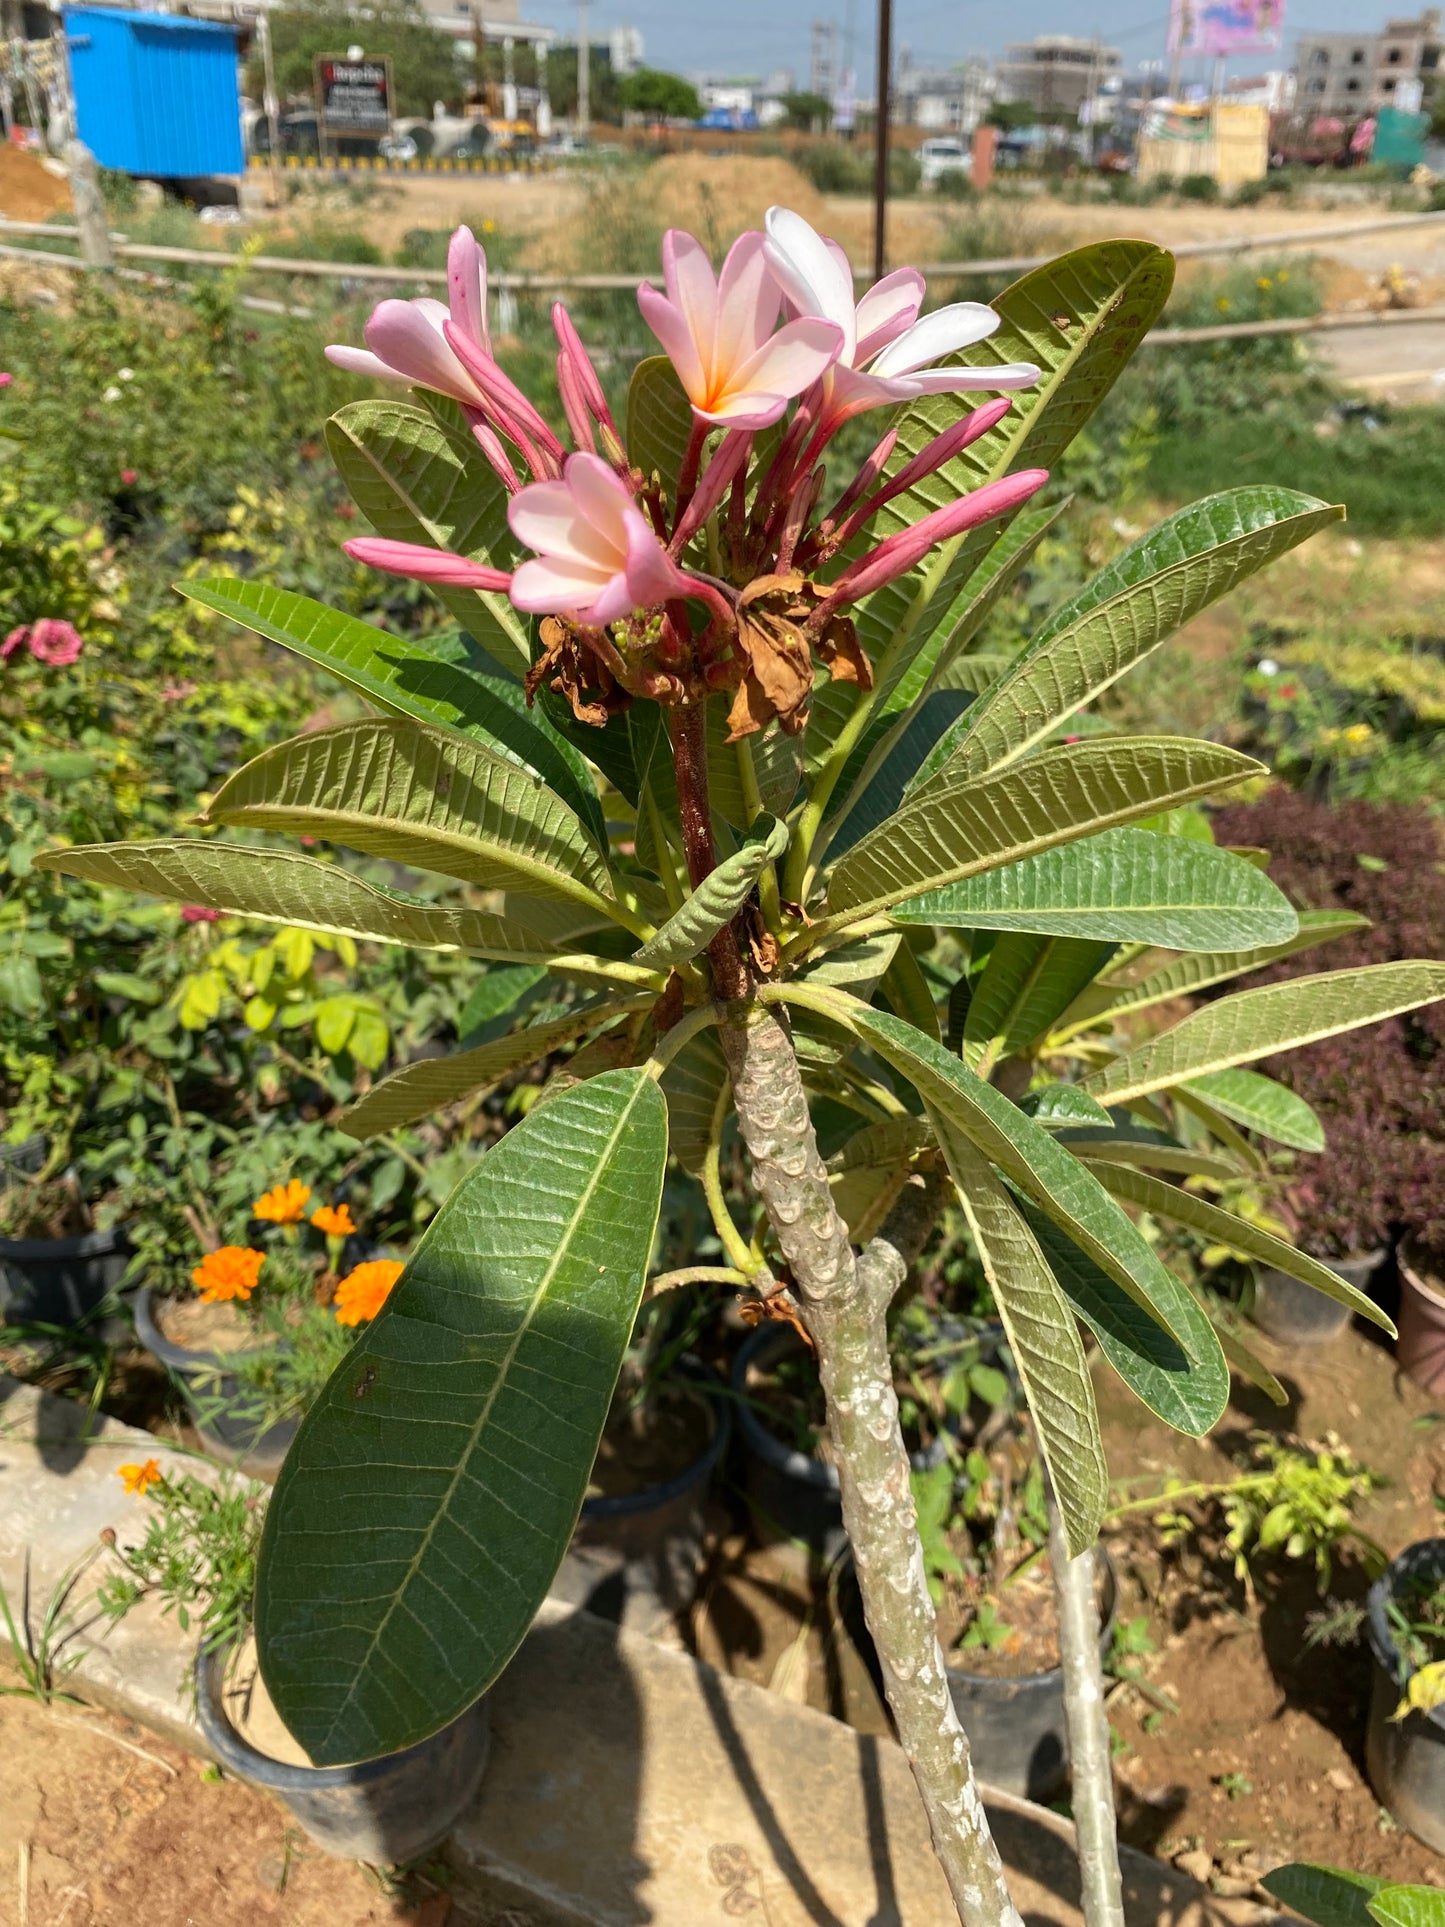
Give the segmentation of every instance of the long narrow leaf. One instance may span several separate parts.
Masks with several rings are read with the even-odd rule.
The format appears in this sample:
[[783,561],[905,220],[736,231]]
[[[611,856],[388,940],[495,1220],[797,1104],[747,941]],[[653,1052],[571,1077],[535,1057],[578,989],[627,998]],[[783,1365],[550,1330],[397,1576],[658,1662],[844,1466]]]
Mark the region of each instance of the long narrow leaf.
[[979,875],[897,905],[891,913],[896,921],[955,927],[1023,931],[1206,952],[1282,943],[1296,935],[1300,919],[1283,894],[1258,868],[1209,843],[1134,827],[1112,830]]
[[567,1549],[636,1313],[657,1221],[666,1153],[666,1112],[656,1084],[642,1071],[616,1071],[587,1081],[534,1108],[462,1181],[429,1227],[385,1305],[326,1386],[290,1450],[267,1510],[258,1575],[256,1633],[262,1673],[275,1708],[318,1766],[376,1758],[419,1742],[465,1711],[499,1675],[527,1630]]
[[788,846],[787,826],[770,817],[760,818],[745,845],[718,864],[660,930],[635,953],[632,962],[650,967],[671,968],[686,962],[700,953],[744,905],[767,864],[779,858]]
[[1201,1197],[1127,1165],[1100,1171],[1101,1180],[1114,1194],[1158,1216],[1200,1232],[1216,1244],[1222,1244],[1318,1290],[1395,1336],[1394,1324],[1375,1302],[1337,1276],[1330,1268],[1284,1240]]
[[1075,1556],[1095,1542],[1108,1503],[1108,1475],[1090,1375],[1074,1316],[1036,1242],[988,1162],[966,1134],[930,1106],[929,1114],[993,1293],[1064,1518],[1070,1553]]
[[1387,1018],[1445,997],[1445,964],[1408,960],[1333,972],[1241,992],[1206,1006],[1083,1080],[1085,1090],[1113,1105]]
[[[443,412],[393,400],[370,400],[347,405],[326,424],[327,448],[357,506],[382,537],[434,547],[507,569],[517,549],[506,520],[507,494],[462,426],[438,418]],[[531,665],[527,622],[502,593],[440,588],[437,598],[504,669],[521,677]]]
[[533,710],[528,709],[521,685],[477,664],[444,657],[413,642],[393,636],[314,601],[259,582],[226,579],[178,583],[179,591],[198,603],[287,648],[351,685],[379,707],[466,735],[533,770],[568,802],[605,846],[605,829],[597,794],[582,757]]
[[1307,1102],[1287,1087],[1259,1073],[1234,1068],[1190,1080],[1188,1090],[1233,1121],[1265,1137],[1295,1149],[1316,1153],[1325,1149],[1324,1125]]
[[1253,760],[1216,745],[1182,739],[1140,739],[1080,742],[1043,751],[1023,766],[998,772],[976,783],[916,798],[852,849],[829,875],[827,924],[832,928],[846,911],[859,918],[983,872],[1177,804],[1226,789],[1262,768]]
[[458,951],[515,963],[546,964],[556,952],[556,942],[517,919],[456,907],[421,903],[363,881],[344,868],[292,852],[192,839],[180,841],[119,843],[48,851],[37,856],[36,867],[162,898],[268,922],[418,948]]
[[1051,624],[1017,659],[1013,668],[936,747],[915,784],[914,793],[972,778],[1014,760],[1118,679],[1188,621],[1243,580],[1343,514],[1342,510],[1285,488],[1251,487],[1228,491],[1191,505],[1145,536],[1105,571],[1102,581],[1083,592],[1071,616]]
[[537,777],[482,745],[404,718],[349,723],[301,737],[262,753],[225,781],[211,803],[205,820],[333,840],[375,855],[487,887],[520,887],[539,895],[601,906],[611,890],[606,865],[576,814]]
[[338,1128],[361,1141],[422,1120],[447,1105],[488,1090],[515,1071],[546,1056],[638,1004],[635,999],[594,1006],[522,1028],[473,1049],[416,1061],[385,1079],[337,1118]]

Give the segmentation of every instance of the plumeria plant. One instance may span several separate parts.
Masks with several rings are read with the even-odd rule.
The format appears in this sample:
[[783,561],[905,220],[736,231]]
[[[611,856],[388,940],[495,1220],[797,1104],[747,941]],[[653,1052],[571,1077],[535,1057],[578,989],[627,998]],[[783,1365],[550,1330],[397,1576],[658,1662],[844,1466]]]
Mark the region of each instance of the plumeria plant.
[[[394,1130],[546,1058],[546,1088],[460,1183],[300,1429],[267,1512],[256,1622],[264,1678],[281,1715],[317,1764],[373,1758],[434,1733],[489,1687],[520,1642],[563,1556],[644,1290],[668,1156],[703,1185],[727,1262],[667,1275],[737,1290],[758,1314],[795,1318],[816,1350],[859,1583],[890,1703],[960,1915],[971,1924],[1016,1922],[944,1674],[891,1381],[886,1316],[911,1260],[946,1202],[959,1200],[996,1295],[1048,1471],[1075,1720],[1076,1808],[1096,1917],[1117,1906],[1106,1728],[1089,1678],[1090,1556],[1108,1494],[1083,1327],[1144,1404],[1186,1433],[1205,1433],[1225,1408],[1229,1368],[1206,1309],[1160,1259],[1131,1210],[1180,1219],[1382,1318],[1326,1268],[1170,1180],[1271,1122],[1271,1084],[1240,1068],[1269,1053],[1445,995],[1445,967],[1417,961],[1328,974],[1221,997],[1149,1036],[1135,1016],[1334,933],[1340,920],[1302,920],[1252,857],[1179,832],[1178,811],[1260,774],[1257,762],[1211,742],[1071,731],[1069,720],[1201,609],[1341,513],[1286,488],[1240,487],[1186,509],[1137,541],[1048,619],[1012,661],[977,654],[982,627],[1063,505],[1036,502],[1058,457],[1117,378],[1167,299],[1173,263],[1142,241],[1089,246],[1029,275],[993,302],[924,310],[923,278],[905,268],[862,293],[841,250],[780,209],[714,268],[696,239],[667,237],[663,288],[639,296],[664,352],[639,364],[619,423],[564,307],[554,310],[565,435],[506,376],[489,339],[484,255],[464,230],[451,243],[448,302],[386,300],[337,362],[412,393],[348,404],[327,428],[333,456],[374,533],[347,545],[361,561],[430,583],[459,628],[446,640],[407,641],[260,582],[185,583],[185,593],[342,677],[378,712],[268,749],[220,784],[204,825],[303,837],[447,879],[441,894],[413,897],[281,843],[194,837],[49,852],[52,868],[240,915],[547,971],[571,1003],[380,1080],[345,1116],[355,1136]],[[735,1127],[748,1153],[758,1212],[746,1232],[730,1217],[717,1161]],[[881,432],[855,473],[839,459],[838,429],[872,412]],[[1190,1149],[1184,1114],[1215,1120],[1215,1150]],[[830,1170],[816,1140],[822,1117],[840,1148]]]

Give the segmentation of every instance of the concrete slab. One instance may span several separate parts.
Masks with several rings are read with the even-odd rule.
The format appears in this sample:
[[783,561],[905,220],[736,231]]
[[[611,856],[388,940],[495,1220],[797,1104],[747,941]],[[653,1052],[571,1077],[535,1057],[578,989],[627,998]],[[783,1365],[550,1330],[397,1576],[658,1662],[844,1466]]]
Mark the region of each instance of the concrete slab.
[[[452,1839],[458,1915],[510,1927],[718,1927],[750,1915],[771,1927],[955,1927],[956,1918],[929,1849],[925,1819],[903,1757],[888,1738],[861,1733],[553,1599],[492,1694],[493,1754],[480,1799]],[[198,1463],[164,1451],[151,1436],[106,1420],[84,1438],[81,1408],[0,1379],[0,1583],[17,1602],[29,1552],[31,1600],[42,1603],[61,1574],[111,1526],[123,1539],[142,1530],[145,1503],[127,1497],[115,1472],[120,1463],[151,1456],[176,1469]],[[115,1627],[95,1626],[75,1637],[73,1689],[203,1753],[185,1698],[191,1641],[149,1601]],[[998,1796],[988,1802],[1015,1893],[1029,1927],[1079,1927],[1077,1872],[1069,1824],[1044,1810]],[[1127,1855],[1130,1927],[1246,1927],[1263,1912],[1249,1903],[1219,1901],[1159,1862]],[[76,1592],[82,1618],[89,1573]]]

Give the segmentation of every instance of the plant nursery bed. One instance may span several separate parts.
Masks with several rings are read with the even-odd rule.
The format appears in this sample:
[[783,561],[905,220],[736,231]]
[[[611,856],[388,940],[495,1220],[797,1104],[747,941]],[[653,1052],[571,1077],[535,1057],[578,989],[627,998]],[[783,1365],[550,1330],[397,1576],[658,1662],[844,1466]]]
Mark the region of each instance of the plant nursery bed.
[[[1121,1838],[1232,1894],[1246,1893],[1267,1868],[1289,1859],[1331,1861],[1400,1880],[1445,1885],[1445,1861],[1395,1826],[1371,1791],[1363,1763],[1371,1668],[1364,1643],[1304,1645],[1314,1625],[1340,1608],[1362,1605],[1369,1582],[1358,1542],[1345,1541],[1322,1595],[1312,1560],[1257,1559],[1249,1588],[1237,1578],[1216,1514],[1194,1508],[1205,1528],[1174,1549],[1162,1549],[1151,1509],[1138,1512],[1105,1537],[1119,1572],[1119,1622],[1145,1618],[1153,1650],[1134,1661],[1147,1686],[1115,1688],[1109,1714],[1121,1749],[1116,1756]],[[1341,1437],[1380,1483],[1359,1506],[1358,1524],[1390,1554],[1439,1533],[1445,1501],[1445,1413],[1396,1369],[1393,1355],[1355,1328],[1313,1354],[1249,1335],[1291,1396],[1286,1412],[1237,1382],[1229,1411],[1209,1440],[1188,1442],[1114,1397],[1108,1373],[1095,1374],[1111,1471],[1139,1494],[1159,1488],[1171,1473],[1187,1480],[1223,1480],[1248,1459],[1252,1433],[1290,1431],[1316,1445]]]

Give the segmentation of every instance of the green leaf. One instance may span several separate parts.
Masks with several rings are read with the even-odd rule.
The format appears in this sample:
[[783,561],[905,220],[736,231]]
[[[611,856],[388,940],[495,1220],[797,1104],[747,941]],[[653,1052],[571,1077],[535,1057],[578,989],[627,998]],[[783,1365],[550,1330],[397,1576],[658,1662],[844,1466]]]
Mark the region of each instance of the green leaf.
[[[837,822],[848,816],[883,762],[892,755],[898,733],[910,726],[920,704],[941,687],[975,693],[984,688],[1012,661],[1012,656],[968,657],[963,652],[1019,576],[1045,535],[1068,506],[1067,502],[1044,510],[1024,510],[995,538],[932,636],[872,699],[872,715],[861,741],[849,756],[834,794],[828,820]],[[803,740],[814,766],[820,761],[858,700],[855,686],[831,680],[815,693],[809,726]]]
[[512,1010],[527,993],[547,980],[544,967],[529,964],[488,970],[475,984],[456,1020],[457,1036],[466,1041],[476,1032]]
[[1066,1015],[1068,1023],[1103,1022],[1126,1011],[1138,1011],[1229,979],[1368,926],[1368,920],[1354,913],[1334,911],[1301,911],[1298,935],[1284,942],[1237,951],[1191,955],[1150,964],[1147,958],[1132,957],[1127,966],[1127,982],[1122,962],[1093,990],[1086,993]]
[[941,1034],[933,991],[908,943],[900,943],[895,950],[882,980],[882,992],[899,1016],[907,1020],[931,1039],[938,1040]]
[[337,1126],[348,1135],[362,1140],[381,1135],[415,1122],[452,1103],[490,1089],[507,1076],[565,1046],[628,1009],[639,1007],[637,999],[590,1006],[519,1029],[474,1048],[435,1058],[423,1058],[394,1073],[338,1117]]
[[604,908],[611,888],[607,867],[577,815],[536,776],[475,742],[405,719],[378,719],[345,724],[299,737],[262,753],[233,774],[216,793],[204,820],[338,841],[363,852],[489,888],[521,887],[540,896]]
[[1226,1181],[1239,1178],[1239,1167],[1225,1159],[1178,1144],[1146,1130],[1128,1133],[1115,1129],[1108,1132],[1066,1128],[1058,1133],[1060,1142],[1091,1166],[1122,1164],[1133,1166],[1140,1165],[1186,1176],[1207,1176]]
[[1142,1402],[1166,1423],[1189,1436],[1203,1437],[1221,1417],[1229,1397],[1229,1372],[1218,1337],[1208,1319],[1185,1286],[1176,1280],[1171,1312],[1197,1355],[1194,1361],[1066,1233],[1039,1210],[1026,1203],[1020,1207],[1062,1291],[1077,1314],[1093,1332],[1112,1367]]
[[1236,1068],[1189,1080],[1188,1088],[1230,1119],[1271,1140],[1309,1153],[1325,1149],[1325,1132],[1317,1115],[1306,1101],[1273,1078]]
[[1259,870],[1214,845],[1130,826],[1061,846],[899,904],[891,914],[898,921],[957,927],[1023,931],[1208,952],[1286,942],[1298,932],[1298,916],[1281,891]]
[[510,1659],[545,1596],[571,1536],[640,1298],[656,1226],[667,1145],[662,1095],[645,1072],[625,1069],[591,1079],[535,1107],[462,1181],[427,1230],[386,1303],[331,1378],[291,1446],[267,1510],[258,1574],[256,1632],[262,1675],[280,1716],[318,1766],[380,1758],[435,1734],[486,1691]]
[[351,998],[342,995],[324,999],[316,1005],[313,1014],[313,1021],[317,1042],[330,1055],[336,1055],[345,1049],[356,1019],[356,1006]]
[[1115,1195],[1147,1211],[1200,1232],[1213,1243],[1225,1245],[1318,1290],[1395,1336],[1393,1321],[1368,1296],[1345,1282],[1325,1265],[1274,1234],[1192,1193],[1128,1166],[1100,1171],[1101,1180]]
[[814,986],[829,986],[847,989],[855,997],[867,1002],[887,973],[901,943],[901,933],[885,931],[837,945],[806,960],[799,973],[800,980]]
[[323,667],[382,708],[471,737],[539,774],[584,819],[605,848],[606,832],[595,788],[581,755],[528,707],[521,684],[475,665],[443,658],[433,651],[336,612],[319,603],[257,582],[223,578],[212,582],[179,582],[180,593]]
[[1278,1902],[1319,1927],[1371,1927],[1366,1902],[1388,1884],[1384,1879],[1309,1863],[1290,1863],[1264,1875],[1260,1883]]
[[718,1098],[729,1077],[715,1032],[708,1030],[693,1038],[667,1067],[662,1079],[662,1089],[667,1103],[671,1149],[684,1170],[695,1177],[700,1173],[709,1148],[713,1118]]
[[693,417],[690,402],[668,357],[651,355],[638,363],[628,388],[626,432],[627,450],[631,462],[646,477],[657,471],[667,500],[675,503],[679,473],[692,429]]
[[1391,1884],[1376,1891],[1368,1902],[1368,1913],[1382,1927],[1445,1927],[1445,1892],[1433,1887],[1398,1884]]
[[[825,997],[837,1021],[847,1021],[877,1053],[912,1082],[925,1102],[963,1130],[1000,1171],[1064,1228],[1163,1332],[1207,1362],[1218,1359],[1218,1344],[1184,1286],[1166,1268],[1124,1212],[1087,1168],[1000,1092],[977,1076],[943,1047],[895,1017],[867,1006],[849,1004],[839,1017],[836,993]],[[789,987],[793,997],[807,1003],[796,984]]]
[[659,931],[635,952],[632,961],[645,967],[672,968],[698,955],[745,904],[764,868],[784,853],[788,843],[788,826],[769,816],[760,817],[741,848],[718,864]]
[[[432,413],[413,404],[384,399],[348,404],[327,422],[326,435],[329,452],[356,504],[380,536],[449,551],[492,566],[509,568],[517,551],[506,520],[507,494],[467,433],[438,421]],[[504,594],[433,587],[433,592],[459,623],[506,670],[521,677],[530,667],[529,626]]]
[[1252,486],[1213,496],[1184,509],[1132,545],[1048,625],[1017,659],[1014,666],[936,748],[914,791],[977,777],[1011,761],[1048,736],[1066,718],[1101,693],[1189,620],[1252,574],[1345,512],[1291,490]]
[[[999,424],[948,464],[887,505],[869,527],[874,543],[986,482],[1023,467],[1051,468],[1108,392],[1161,311],[1173,281],[1173,259],[1150,242],[1110,241],[1076,250],[1021,278],[992,302],[1002,321],[995,334],[954,358],[973,366],[1028,360],[1043,370],[1039,383],[1012,396],[1012,408]],[[892,637],[902,637],[896,662],[906,665],[938,624],[952,614],[957,594],[999,535],[1000,525],[992,522],[942,545],[918,569],[868,598],[858,624],[863,646],[876,661]],[[973,404],[969,396],[927,396],[901,412],[891,471],[896,472]]]
[[985,1058],[993,1060],[1027,1050],[1096,974],[1112,952],[1112,945],[1091,940],[1005,932],[993,945],[975,985],[963,1029],[964,1056],[976,1070]]
[[1208,1005],[1087,1077],[1083,1084],[1091,1094],[1112,1105],[1369,1024],[1445,997],[1445,964],[1407,960],[1327,973],[1244,991]]
[[827,848],[834,862],[871,831],[890,820],[900,807],[909,781],[930,748],[967,708],[972,698],[963,690],[939,689],[925,695],[891,736],[887,752],[860,796],[828,839]]
[[1096,1541],[1108,1501],[1108,1475],[1089,1370],[1073,1314],[1037,1244],[982,1152],[943,1113],[928,1109],[1003,1322],[1012,1357],[1019,1372],[1064,1521],[1070,1554],[1076,1556]]
[[1251,759],[1215,745],[1181,739],[1132,738],[1070,744],[1042,751],[1021,767],[996,772],[976,782],[914,798],[888,822],[856,844],[829,875],[827,926],[836,927],[846,910],[850,922],[919,895],[1128,821],[1162,806],[1226,789],[1262,768]]
[[345,868],[288,851],[195,839],[82,846],[44,852],[37,867],[155,896],[272,923],[424,949],[464,951],[479,956],[541,964],[549,961],[558,944],[515,918],[416,901],[366,882]]
[[1054,1082],[1030,1092],[1022,1102],[1022,1108],[1042,1126],[1053,1130],[1098,1124],[1108,1128],[1111,1123],[1109,1112],[1075,1084]]

